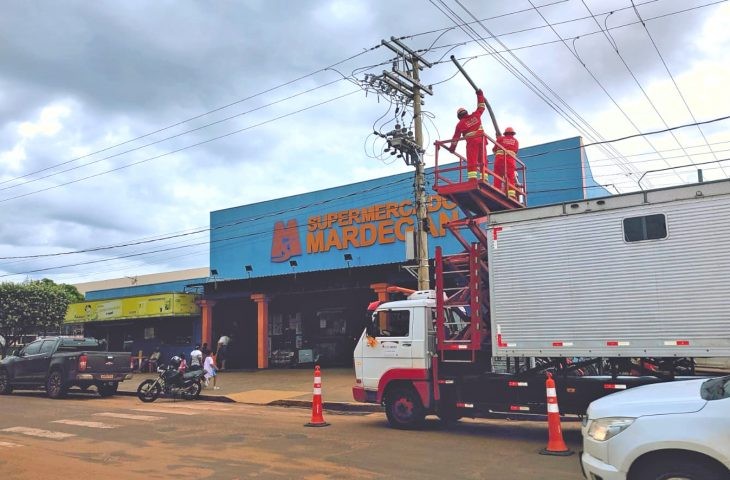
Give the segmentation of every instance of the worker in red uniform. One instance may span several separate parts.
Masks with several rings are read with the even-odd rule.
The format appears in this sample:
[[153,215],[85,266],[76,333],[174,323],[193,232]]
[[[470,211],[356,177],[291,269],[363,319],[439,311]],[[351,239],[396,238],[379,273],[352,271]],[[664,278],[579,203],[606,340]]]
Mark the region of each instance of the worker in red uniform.
[[494,185],[497,190],[504,191],[502,179],[506,179],[508,186],[507,194],[511,198],[515,198],[516,194],[515,187],[516,178],[515,177],[515,158],[505,152],[508,151],[516,155],[519,149],[519,144],[515,136],[516,133],[512,127],[507,127],[503,134],[498,135],[496,140],[497,144],[493,147],[494,157]]
[[481,179],[482,170],[485,165],[486,155],[486,138],[482,126],[481,117],[486,107],[486,103],[482,90],[480,89],[476,91],[477,99],[477,109],[471,114],[463,107],[458,109],[457,114],[459,121],[456,126],[451,145],[448,149],[453,153],[456,148],[456,143],[462,135],[466,138],[467,179]]

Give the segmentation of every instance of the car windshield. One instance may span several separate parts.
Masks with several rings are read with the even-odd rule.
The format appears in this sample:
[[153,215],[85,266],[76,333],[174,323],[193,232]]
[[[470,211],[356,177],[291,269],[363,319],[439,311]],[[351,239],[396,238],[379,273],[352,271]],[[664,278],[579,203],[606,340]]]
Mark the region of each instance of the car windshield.
[[711,379],[704,382],[701,388],[701,397],[706,400],[716,400],[726,398],[730,398],[730,376],[725,376]]

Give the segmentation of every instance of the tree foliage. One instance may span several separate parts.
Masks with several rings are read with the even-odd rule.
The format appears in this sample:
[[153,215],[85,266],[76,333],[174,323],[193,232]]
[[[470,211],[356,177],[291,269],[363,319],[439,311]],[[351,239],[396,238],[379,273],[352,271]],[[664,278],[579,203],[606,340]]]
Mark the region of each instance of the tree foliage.
[[21,337],[27,335],[44,335],[57,333],[66,314],[69,304],[76,301],[83,301],[83,297],[76,288],[70,285],[56,284],[47,278],[39,281],[29,281],[22,283],[0,283],[0,335],[4,336],[7,343],[6,348],[17,344]]

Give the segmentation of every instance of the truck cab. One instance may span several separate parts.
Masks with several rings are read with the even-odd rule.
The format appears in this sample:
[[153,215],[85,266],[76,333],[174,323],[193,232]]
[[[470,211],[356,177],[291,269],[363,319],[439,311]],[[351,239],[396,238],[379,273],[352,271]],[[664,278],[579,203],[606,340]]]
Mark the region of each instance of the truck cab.
[[371,321],[361,335],[354,351],[356,383],[353,389],[353,395],[358,401],[373,403],[386,403],[388,395],[398,389],[402,390],[407,389],[418,395],[421,406],[427,409],[430,403],[429,381],[431,377],[432,360],[435,354],[435,333],[434,326],[436,301],[434,291],[415,291],[405,300],[388,302],[377,305],[372,313]]

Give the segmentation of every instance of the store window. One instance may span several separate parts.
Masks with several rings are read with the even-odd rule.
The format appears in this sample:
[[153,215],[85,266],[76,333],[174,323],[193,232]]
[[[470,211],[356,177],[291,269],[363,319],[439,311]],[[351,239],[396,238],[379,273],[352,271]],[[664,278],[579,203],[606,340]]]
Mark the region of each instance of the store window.
[[667,237],[667,229],[666,216],[663,214],[655,214],[645,216],[626,218],[623,221],[624,238],[626,242],[638,242],[642,241],[662,239]]

